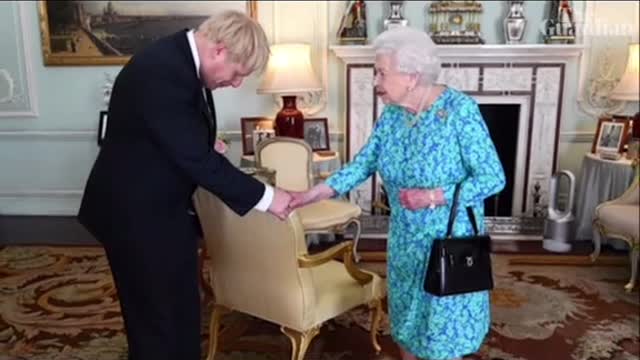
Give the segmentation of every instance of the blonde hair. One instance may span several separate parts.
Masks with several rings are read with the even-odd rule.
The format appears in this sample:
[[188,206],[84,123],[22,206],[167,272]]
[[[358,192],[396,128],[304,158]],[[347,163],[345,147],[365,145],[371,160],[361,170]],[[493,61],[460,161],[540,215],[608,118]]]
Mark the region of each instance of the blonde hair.
[[265,33],[261,26],[254,20],[241,12],[233,10],[227,10],[213,16],[206,20],[199,26],[198,31],[211,42],[224,44],[230,53],[231,61],[241,64],[249,68],[251,72],[257,71],[261,72],[265,69],[269,59],[270,53],[268,41]]

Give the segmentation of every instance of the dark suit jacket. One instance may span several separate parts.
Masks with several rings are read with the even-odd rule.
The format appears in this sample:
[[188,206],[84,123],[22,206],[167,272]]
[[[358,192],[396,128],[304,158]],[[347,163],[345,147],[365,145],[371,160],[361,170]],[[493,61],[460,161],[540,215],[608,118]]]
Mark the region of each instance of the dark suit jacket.
[[160,237],[180,239],[195,234],[194,223],[187,213],[195,187],[200,185],[218,196],[237,213],[243,215],[255,206],[263,195],[265,187],[262,183],[240,171],[223,156],[212,150],[215,134],[215,115],[204,100],[202,84],[198,78],[185,30],[159,40],[131,58],[118,75],[114,84],[108,114],[106,137],[87,182],[78,217],[80,222],[103,243],[113,238],[132,239]]

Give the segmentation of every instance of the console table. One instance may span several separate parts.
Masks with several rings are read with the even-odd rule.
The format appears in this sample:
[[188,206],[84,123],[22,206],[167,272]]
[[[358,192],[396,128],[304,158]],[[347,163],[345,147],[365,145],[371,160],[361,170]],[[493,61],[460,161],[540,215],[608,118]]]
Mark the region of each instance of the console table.
[[582,164],[581,173],[577,189],[575,206],[576,220],[576,240],[588,240],[593,238],[592,224],[595,208],[601,203],[615,198],[619,196],[629,187],[633,180],[633,172],[632,161],[624,158],[615,161],[602,159],[597,154],[587,153],[584,157]]

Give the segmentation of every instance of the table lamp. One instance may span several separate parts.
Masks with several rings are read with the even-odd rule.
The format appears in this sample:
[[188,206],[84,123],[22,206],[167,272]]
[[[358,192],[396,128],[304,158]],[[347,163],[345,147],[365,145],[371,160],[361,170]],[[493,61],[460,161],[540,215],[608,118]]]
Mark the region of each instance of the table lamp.
[[257,90],[257,94],[280,94],[283,99],[283,107],[277,114],[275,120],[276,135],[299,138],[304,138],[303,113],[296,106],[296,95],[307,92],[320,91],[322,87],[313,70],[310,59],[310,48],[308,44],[297,43],[295,44],[277,44],[271,46],[271,53],[266,72]]
[[[609,99],[628,101],[640,101],[640,83],[639,79],[640,75],[640,48],[639,43],[633,43],[629,45],[627,65],[624,74],[616,87],[611,91]],[[640,111],[633,116],[632,138],[636,139],[640,139]]]

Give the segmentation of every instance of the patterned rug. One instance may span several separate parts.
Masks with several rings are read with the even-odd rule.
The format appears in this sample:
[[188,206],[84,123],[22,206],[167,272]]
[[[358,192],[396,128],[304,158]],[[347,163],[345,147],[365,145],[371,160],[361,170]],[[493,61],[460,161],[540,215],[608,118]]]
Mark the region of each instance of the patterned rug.
[[[637,290],[629,295],[622,290],[630,272],[627,266],[550,266],[510,265],[510,255],[494,255],[496,288],[492,294],[492,329],[481,351],[464,359],[487,360],[509,359],[514,360],[587,360],[591,359],[630,360],[639,358],[640,350],[639,316],[640,304]],[[98,247],[64,247],[13,246],[0,248],[0,360],[126,360],[126,342],[117,298],[103,251]],[[389,335],[388,323],[384,321],[381,339],[382,355],[374,355],[368,336],[369,317],[366,308],[356,308],[325,325],[310,347],[306,359],[399,359],[398,352]],[[273,360],[290,358],[290,343],[277,326],[242,314],[232,313],[223,319],[224,329],[221,335],[221,350],[215,359],[230,360]],[[204,306],[202,333],[203,357],[207,344],[208,306]],[[384,263],[367,263],[365,267],[384,274]]]

